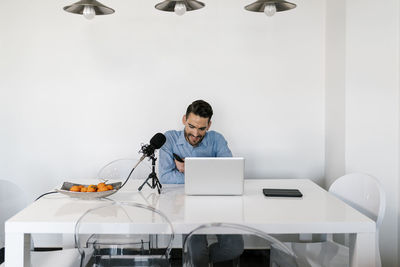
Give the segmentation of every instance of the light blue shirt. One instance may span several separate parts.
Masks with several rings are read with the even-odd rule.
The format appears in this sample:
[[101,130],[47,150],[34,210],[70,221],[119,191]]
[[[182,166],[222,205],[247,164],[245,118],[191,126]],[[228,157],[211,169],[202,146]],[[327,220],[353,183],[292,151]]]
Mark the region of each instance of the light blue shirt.
[[178,131],[173,130],[165,132],[166,142],[159,151],[159,168],[160,182],[167,184],[184,184],[184,174],[178,171],[175,164],[173,154],[174,153],[178,155],[182,158],[191,157],[232,157],[232,154],[224,137],[220,133],[213,131],[208,131],[199,145],[194,148],[185,138],[184,131]]

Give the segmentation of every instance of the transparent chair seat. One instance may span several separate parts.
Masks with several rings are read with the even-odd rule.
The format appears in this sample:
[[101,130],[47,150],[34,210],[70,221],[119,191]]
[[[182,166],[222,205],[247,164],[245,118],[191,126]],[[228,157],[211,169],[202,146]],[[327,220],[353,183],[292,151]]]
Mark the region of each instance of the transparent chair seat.
[[[89,247],[93,247],[93,255],[96,256],[112,255],[115,256],[126,256],[147,255],[151,255],[152,251],[150,246],[149,235],[126,235],[121,238],[120,236],[116,235],[92,235],[88,240],[86,246]],[[128,241],[130,240],[136,240],[134,241]]]
[[[169,220],[164,214],[150,206],[134,203],[130,203],[110,202],[105,205],[87,211],[78,221],[75,228],[75,242],[82,257],[81,267],[86,266],[97,267],[122,266],[169,266],[169,254],[174,234],[172,226]],[[159,233],[159,235],[150,235],[136,230],[138,227],[143,225],[155,232]],[[105,222],[108,226],[97,228],[92,228],[100,221]],[[111,232],[114,224],[116,225],[115,233],[107,233],[108,230],[103,230],[111,226]],[[164,242],[158,242],[157,237],[162,236]],[[96,229],[100,229],[98,233],[88,234]],[[149,236],[154,238],[156,242],[150,242]]]
[[116,267],[143,266],[157,266],[164,267],[170,266],[169,261],[155,256],[145,255],[138,255],[134,256],[130,255],[94,255],[90,260],[86,266],[101,267],[112,266]]

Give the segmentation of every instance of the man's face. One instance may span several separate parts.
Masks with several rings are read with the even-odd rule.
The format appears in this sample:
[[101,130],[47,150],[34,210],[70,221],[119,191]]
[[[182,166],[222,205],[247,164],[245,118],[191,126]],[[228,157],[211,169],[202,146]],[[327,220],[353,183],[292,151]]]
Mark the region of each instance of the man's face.
[[184,132],[186,140],[193,146],[197,146],[203,139],[206,133],[210,127],[211,125],[211,121],[209,121],[209,118],[204,118],[199,116],[192,113],[191,112],[188,116],[184,115],[182,121],[185,126],[184,131]]

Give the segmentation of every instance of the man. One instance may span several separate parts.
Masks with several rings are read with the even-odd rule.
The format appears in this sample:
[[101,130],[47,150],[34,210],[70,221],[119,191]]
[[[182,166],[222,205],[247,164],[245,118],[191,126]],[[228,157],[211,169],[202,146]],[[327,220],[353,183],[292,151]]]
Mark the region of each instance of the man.
[[[196,100],[187,107],[186,113],[182,119],[184,126],[184,130],[180,131],[171,130],[165,133],[166,138],[166,142],[160,150],[159,173],[161,183],[184,184],[184,157],[233,157],[225,139],[220,133],[213,131],[209,131],[211,124],[211,118],[213,114],[212,107],[206,102],[202,100]],[[243,240],[241,236],[235,235],[217,235],[218,242],[213,244],[207,250],[207,239],[205,235],[199,235],[192,238],[191,248],[193,260],[196,266],[208,266],[208,262],[219,262],[233,259],[240,255],[243,251]],[[183,161],[183,163],[175,159],[173,155],[175,152]]]
[[159,173],[161,183],[167,183],[180,184],[184,183],[184,162],[180,162],[173,157],[173,152],[183,159],[186,157],[233,157],[225,139],[220,133],[213,131],[208,131],[211,125],[211,118],[213,114],[212,107],[206,102],[202,100],[197,100],[188,106],[186,113],[181,120],[185,126],[183,131],[177,131],[173,130],[165,132],[166,142],[160,150]]

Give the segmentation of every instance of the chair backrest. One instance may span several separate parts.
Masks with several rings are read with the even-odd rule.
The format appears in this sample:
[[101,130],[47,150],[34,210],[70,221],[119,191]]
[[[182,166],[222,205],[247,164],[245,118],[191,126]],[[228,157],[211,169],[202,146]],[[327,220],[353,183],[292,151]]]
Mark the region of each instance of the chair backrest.
[[0,180],[0,248],[4,247],[4,243],[5,233],[4,225],[5,221],[17,213],[24,208],[27,204],[26,196],[24,191],[18,186],[14,183],[6,180]]
[[[118,159],[112,161],[108,163],[100,169],[96,177],[100,179],[111,180],[119,180],[123,181],[127,178],[130,173],[132,169],[137,163],[140,159]],[[132,173],[130,179],[146,179],[151,172],[151,164],[145,159],[138,165]]]
[[[296,257],[292,251],[287,248],[284,244],[275,238],[263,232],[253,228],[238,224],[222,223],[211,223],[201,225],[189,233],[185,238],[183,246],[184,255],[183,256],[183,262],[184,266],[203,266],[208,264],[209,262],[214,263],[226,261],[233,261],[234,264],[242,261],[245,254],[246,243],[250,243],[251,248],[257,247],[260,258],[251,260],[257,261],[257,266],[272,266],[268,260],[268,251],[272,246],[277,253],[281,253],[287,259],[286,266],[297,267]],[[244,265],[250,264],[249,262],[245,262]]]
[[378,230],[380,226],[384,216],[386,204],[386,199],[384,190],[381,184],[376,178],[366,174],[358,173],[350,173],[339,178],[329,187],[329,192],[333,194],[362,213],[375,221]]
[[[82,215],[77,222],[75,228],[75,244],[81,256],[81,267],[86,265],[90,259],[100,266],[131,266],[135,264],[140,264],[140,266],[148,266],[159,265],[163,266],[167,263],[174,235],[173,227],[169,219],[161,212],[153,207],[136,203],[120,202],[109,202],[98,207],[89,210]],[[154,242],[152,234],[157,234],[158,241]]]

